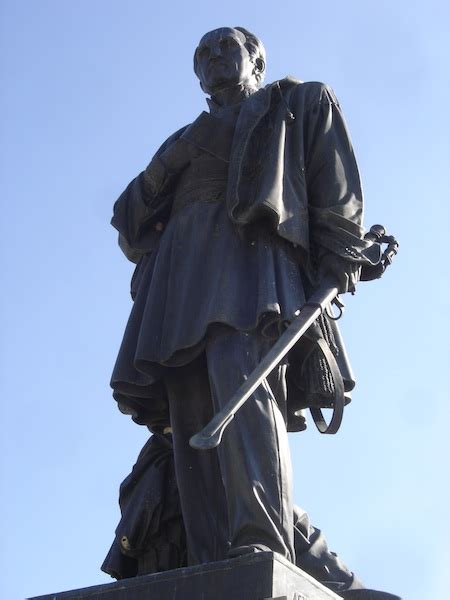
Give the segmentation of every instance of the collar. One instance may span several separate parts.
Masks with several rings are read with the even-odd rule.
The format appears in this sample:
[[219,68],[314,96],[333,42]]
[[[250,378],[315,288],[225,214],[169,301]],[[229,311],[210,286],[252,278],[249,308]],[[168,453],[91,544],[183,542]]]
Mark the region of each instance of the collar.
[[223,106],[219,104],[212,98],[207,98],[206,101],[208,105],[209,109],[211,115],[215,117],[223,120],[229,123],[235,123],[240,111],[242,104],[242,100],[238,103],[231,105]]

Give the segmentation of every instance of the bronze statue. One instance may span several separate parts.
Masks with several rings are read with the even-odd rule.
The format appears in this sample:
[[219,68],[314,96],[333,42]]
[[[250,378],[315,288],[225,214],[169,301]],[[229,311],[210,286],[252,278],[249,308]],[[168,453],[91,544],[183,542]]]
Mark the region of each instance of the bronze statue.
[[[120,409],[155,433],[137,463],[144,467],[125,484],[137,530],[144,531],[135,519],[155,475],[148,474],[159,462],[169,469],[174,459],[174,474],[158,485],[173,490],[161,496],[174,498],[178,489],[181,516],[174,505],[166,522],[179,524],[166,535],[165,558],[149,558],[150,549],[136,548],[119,526],[122,554],[146,556],[132,574],[226,559],[253,552],[273,551],[308,570],[308,553],[321,534],[309,524],[306,513],[293,506],[291,466],[287,432],[305,429],[304,409],[341,406],[349,401],[354,381],[337,325],[323,310],[301,339],[263,380],[229,425],[217,449],[204,451],[191,447],[188,442],[221,409],[256,368],[324,279],[330,277],[337,293],[353,292],[363,268],[366,274],[381,264],[380,243],[383,233],[366,236],[362,224],[362,192],[355,158],[339,104],[332,90],[322,83],[304,83],[290,77],[262,87],[265,68],[265,50],[260,40],[245,29],[238,27],[213,30],[202,37],[194,55],[194,68],[210,107],[191,124],[174,133],[160,148],[146,169],[133,180],[115,204],[112,224],[119,230],[119,244],[128,258],[137,264],[131,287],[134,304],[110,383]],[[321,559],[309,571],[326,583],[348,598],[365,598],[363,587],[322,543]],[[103,568],[119,577],[124,576],[105,562]],[[152,510],[161,510],[160,500]]]

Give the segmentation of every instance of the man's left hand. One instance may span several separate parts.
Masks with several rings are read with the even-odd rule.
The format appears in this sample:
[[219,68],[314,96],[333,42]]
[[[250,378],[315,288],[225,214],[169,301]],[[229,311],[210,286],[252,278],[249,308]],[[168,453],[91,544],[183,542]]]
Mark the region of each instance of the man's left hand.
[[356,289],[356,285],[359,280],[361,268],[357,263],[346,260],[335,254],[331,253],[326,253],[321,260],[319,270],[319,275],[321,279],[326,275],[331,273],[338,280],[338,289],[339,293],[349,292],[354,293]]

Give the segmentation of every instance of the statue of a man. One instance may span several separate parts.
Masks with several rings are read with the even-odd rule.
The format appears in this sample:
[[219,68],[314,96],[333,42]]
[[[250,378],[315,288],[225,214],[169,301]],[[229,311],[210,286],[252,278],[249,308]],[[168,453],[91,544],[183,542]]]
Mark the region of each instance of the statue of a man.
[[189,441],[230,398],[261,360],[326,273],[331,271],[339,280],[341,292],[353,291],[368,248],[362,227],[362,194],[356,162],[339,104],[331,89],[320,83],[303,83],[290,77],[261,88],[265,69],[265,51],[259,39],[243,28],[221,28],[205,34],[194,53],[194,69],[208,98],[209,112],[204,112],[190,125],[176,132],[165,142],[145,170],[132,181],[116,203],[112,223],[119,230],[119,244],[129,259],[138,264],[131,284],[134,304],[112,377],[114,396],[121,410],[156,432],[172,429],[175,469],[187,539],[189,564],[209,562],[268,549],[294,562],[292,479],[287,430],[301,430],[305,423],[299,410],[320,399],[328,406],[334,392],[322,354],[316,352],[315,341],[324,339],[337,360],[346,391],[354,385],[336,326],[324,316],[299,346],[254,393],[229,426],[218,449],[204,452],[190,448]]

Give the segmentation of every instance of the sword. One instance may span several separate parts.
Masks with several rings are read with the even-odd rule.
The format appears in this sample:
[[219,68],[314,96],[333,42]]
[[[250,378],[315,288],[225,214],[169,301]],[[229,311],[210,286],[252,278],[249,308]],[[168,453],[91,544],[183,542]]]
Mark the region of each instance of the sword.
[[[338,284],[336,279],[330,275],[325,278],[321,286],[303,306],[300,310],[296,311],[295,318],[260,363],[239,388],[222,410],[218,412],[204,428],[190,439],[190,446],[196,449],[203,450],[215,448],[220,444],[225,429],[233,419],[236,413],[261,383],[304,334],[325,309],[336,297],[338,293]],[[361,280],[372,280],[380,277],[391,263],[398,251],[398,241],[392,236],[387,236],[384,227],[380,225],[374,225],[364,237],[369,240],[380,245],[387,244],[386,248],[377,264],[372,266],[363,266]],[[327,426],[320,408],[314,406],[310,409],[317,427],[323,433],[335,433],[339,428],[342,419],[344,404],[343,388],[337,396],[333,409],[333,416]],[[336,385],[340,387],[339,379],[333,376]],[[331,370],[337,369],[337,365],[329,364]]]
[[239,388],[228,402],[211,420],[200,432],[190,438],[190,446],[199,450],[213,449],[219,445],[226,428],[233,419],[236,413],[261,383],[296,343],[337,295],[338,291],[337,282],[331,275],[324,279],[321,286],[295,314],[295,318],[275,343],[267,354]]

